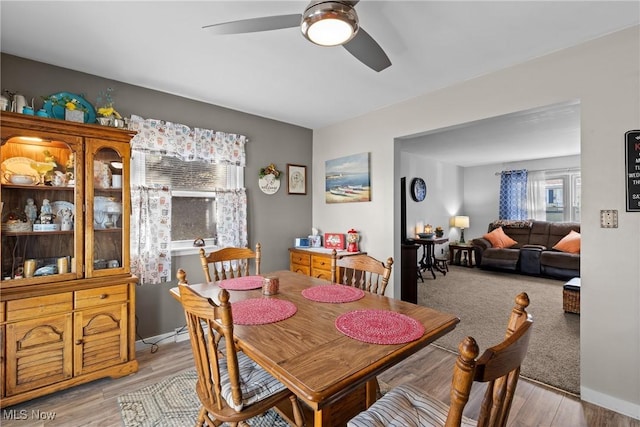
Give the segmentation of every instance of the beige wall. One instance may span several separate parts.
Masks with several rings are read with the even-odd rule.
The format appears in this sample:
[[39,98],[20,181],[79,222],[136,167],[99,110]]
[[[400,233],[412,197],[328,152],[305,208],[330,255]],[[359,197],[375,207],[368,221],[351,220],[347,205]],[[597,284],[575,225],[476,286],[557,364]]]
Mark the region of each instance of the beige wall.
[[[399,177],[409,175],[402,167],[394,138],[400,137],[518,111],[579,99],[581,104],[582,231],[581,350],[581,394],[583,399],[640,419],[640,366],[637,362],[640,346],[640,214],[625,212],[624,132],[640,128],[640,27],[635,27],[450,87],[332,126],[314,131],[313,224],[325,231],[345,231],[352,227],[361,231],[363,250],[383,259],[392,251],[397,262],[394,272],[393,292],[399,296]],[[372,201],[367,203],[324,204],[324,164],[326,160],[360,152],[371,152]],[[600,209],[617,209],[619,213],[619,229],[603,229],[598,226]],[[535,316],[535,301],[530,310]]]

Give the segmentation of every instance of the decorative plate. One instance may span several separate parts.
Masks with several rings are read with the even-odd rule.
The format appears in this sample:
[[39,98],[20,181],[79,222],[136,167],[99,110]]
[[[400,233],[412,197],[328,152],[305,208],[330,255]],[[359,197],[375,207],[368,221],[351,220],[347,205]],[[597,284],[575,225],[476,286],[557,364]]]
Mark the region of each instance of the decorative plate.
[[[59,92],[48,96],[49,99],[54,97],[59,100],[67,98],[71,100],[74,99],[87,110],[84,115],[84,123],[96,123],[96,113],[94,107],[82,97],[79,95],[67,92]],[[44,106],[45,111],[50,115],[48,116],[58,119],[65,120],[65,108],[61,105],[55,105],[50,101],[45,101]]]
[[10,172],[17,175],[26,175],[35,177],[35,183],[40,183],[40,177],[38,173],[35,169],[31,167],[31,163],[37,163],[32,159],[24,157],[13,157],[3,161],[0,167],[2,171],[2,183],[8,183],[4,176],[4,172]]
[[259,179],[259,187],[262,192],[268,195],[275,194],[279,190],[280,186],[280,182],[279,178],[277,178],[272,174],[268,174],[263,177]]
[[426,196],[427,190],[425,181],[421,178],[416,177],[412,179],[411,186],[411,194],[413,201],[420,202],[424,200]]

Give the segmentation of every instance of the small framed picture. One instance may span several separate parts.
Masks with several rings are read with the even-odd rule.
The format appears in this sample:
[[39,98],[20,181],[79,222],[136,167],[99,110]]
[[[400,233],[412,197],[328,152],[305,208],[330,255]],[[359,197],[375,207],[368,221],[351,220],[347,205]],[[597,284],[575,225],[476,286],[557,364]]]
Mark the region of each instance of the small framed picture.
[[305,195],[307,194],[306,187],[306,166],[300,165],[291,164],[287,164],[288,190],[288,194],[296,194]]
[[344,250],[345,246],[345,239],[344,234],[332,233],[325,233],[324,237],[325,243],[325,248],[330,249]]

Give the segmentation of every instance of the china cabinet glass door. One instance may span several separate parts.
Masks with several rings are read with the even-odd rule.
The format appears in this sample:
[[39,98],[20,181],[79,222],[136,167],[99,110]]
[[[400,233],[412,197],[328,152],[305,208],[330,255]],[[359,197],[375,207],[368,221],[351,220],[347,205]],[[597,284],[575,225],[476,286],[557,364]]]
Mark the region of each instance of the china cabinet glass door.
[[3,287],[20,286],[27,284],[69,280],[82,277],[83,247],[82,243],[83,217],[81,196],[84,183],[75,179],[83,159],[81,140],[73,137],[53,135],[36,131],[26,131],[22,134],[3,139],[0,155],[2,174],[0,178],[0,199],[2,207],[2,244],[0,253]]
[[129,272],[129,236],[124,234],[129,228],[129,198],[130,192],[128,184],[129,180],[129,145],[94,139],[89,139],[87,145],[87,159],[86,188],[87,222],[86,257],[87,277],[96,277]]

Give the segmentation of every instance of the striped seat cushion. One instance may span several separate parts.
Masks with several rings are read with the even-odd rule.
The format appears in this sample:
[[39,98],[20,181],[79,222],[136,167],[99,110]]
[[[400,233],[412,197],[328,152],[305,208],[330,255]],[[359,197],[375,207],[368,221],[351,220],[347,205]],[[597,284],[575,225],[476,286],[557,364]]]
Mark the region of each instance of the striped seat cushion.
[[243,401],[238,405],[234,404],[231,390],[226,361],[223,357],[220,361],[221,379],[221,392],[228,405],[236,411],[241,411],[243,407],[259,401],[269,396],[285,389],[285,386],[262,368],[245,354],[241,352],[237,353],[239,369],[240,385]]
[[[444,426],[446,420],[449,407],[443,403],[428,396],[415,386],[405,384],[391,390],[369,408],[352,419],[348,422],[347,427],[411,427]],[[467,427],[477,426],[477,422],[464,416],[461,425]]]

